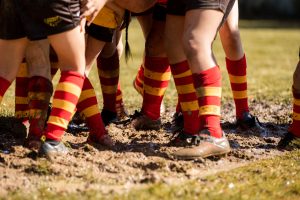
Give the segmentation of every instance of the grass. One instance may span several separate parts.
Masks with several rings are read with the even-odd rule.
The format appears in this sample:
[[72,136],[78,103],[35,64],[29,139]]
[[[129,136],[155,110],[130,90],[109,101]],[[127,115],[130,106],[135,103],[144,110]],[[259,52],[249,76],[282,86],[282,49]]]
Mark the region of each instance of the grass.
[[112,199],[133,200],[137,199],[141,200],[168,199],[211,199],[234,200],[250,200],[254,199],[263,200],[295,200],[299,199],[300,195],[300,150],[289,152],[282,156],[278,156],[271,159],[261,160],[242,167],[208,176],[198,180],[194,180],[169,184],[161,183],[142,186],[142,189],[131,189],[128,193],[118,194],[111,192],[104,194],[98,191],[93,190],[68,194],[69,193],[60,193],[59,195],[47,190],[47,187],[41,187],[38,192],[24,196],[24,191],[18,191],[10,194],[8,199],[55,199],[59,200],[74,199]]

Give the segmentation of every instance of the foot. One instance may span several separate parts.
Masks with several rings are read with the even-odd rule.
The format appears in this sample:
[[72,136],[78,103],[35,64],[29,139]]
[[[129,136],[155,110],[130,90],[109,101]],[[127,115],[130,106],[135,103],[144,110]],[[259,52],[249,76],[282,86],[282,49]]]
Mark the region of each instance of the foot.
[[189,146],[196,145],[200,142],[200,137],[198,135],[194,135],[187,133],[182,130],[178,133],[177,134],[175,133],[173,138],[171,140],[168,145],[170,146],[185,147]]
[[132,123],[133,127],[137,130],[159,130],[161,127],[161,122],[160,118],[156,120],[153,120],[148,117],[145,115],[141,113],[141,115],[134,119],[133,119]]
[[112,139],[108,134],[105,134],[100,137],[96,137],[96,136],[90,134],[87,140],[89,144],[90,143],[94,143],[102,145],[109,147],[113,147],[115,144],[115,143]]
[[68,153],[68,149],[61,141],[49,140],[45,140],[45,142],[43,142],[39,150],[39,154],[42,156],[46,156],[47,158],[51,159],[56,156],[65,155]]
[[180,112],[175,112],[172,118],[171,126],[170,127],[167,131],[167,132],[172,133],[174,134],[179,132],[183,130],[184,126],[184,121],[183,114]]
[[30,134],[29,134],[27,138],[25,140],[23,146],[29,149],[38,151],[40,148],[42,144],[42,142],[39,136],[34,136]]
[[266,131],[262,126],[257,117],[252,115],[248,112],[244,112],[241,119],[237,119],[236,124],[237,128],[241,129],[243,131],[250,131],[256,133],[260,136],[266,136]]
[[288,132],[279,142],[277,147],[279,148],[277,149],[284,150],[284,149],[287,150],[300,149],[300,138],[295,136],[290,132]]
[[103,122],[105,126],[109,125],[111,123],[117,122],[118,120],[117,113],[115,112],[110,111],[106,109],[103,109],[101,113],[101,115]]
[[230,146],[228,141],[224,134],[224,132],[222,137],[220,138],[216,138],[212,136],[210,136],[210,132],[209,131],[205,129],[200,132],[197,136],[193,136],[197,138],[194,143],[190,143],[193,145],[191,147],[187,147],[179,150],[173,153],[173,156],[178,159],[189,160],[200,158],[205,158],[215,156],[219,156],[224,155],[230,152]]

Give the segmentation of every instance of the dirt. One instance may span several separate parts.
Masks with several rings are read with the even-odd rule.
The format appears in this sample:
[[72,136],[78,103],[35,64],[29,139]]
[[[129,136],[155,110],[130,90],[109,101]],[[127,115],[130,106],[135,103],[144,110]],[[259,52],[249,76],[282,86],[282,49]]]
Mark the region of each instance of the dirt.
[[[86,143],[87,131],[76,135],[66,133],[64,141],[70,148],[69,154],[52,162],[38,157],[37,153],[22,146],[24,134],[24,130],[15,119],[3,117],[0,121],[0,197],[9,193],[21,190],[28,193],[42,190],[60,192],[78,192],[93,189],[106,193],[127,191],[134,187],[139,187],[149,183],[156,183],[161,182],[169,184],[179,183],[191,179],[200,179],[207,175],[231,169],[261,159],[272,157],[284,153],[277,150],[276,146],[281,137],[286,133],[290,120],[291,106],[287,104],[281,104],[269,102],[251,102],[252,114],[257,116],[266,132],[262,135],[256,131],[246,131],[236,130],[234,123],[234,104],[227,103],[223,105],[222,116],[222,126],[230,142],[232,150],[226,157],[219,158],[201,159],[190,161],[173,160],[169,155],[178,148],[168,146],[171,137],[163,128],[159,131],[135,131],[130,125],[110,125],[108,129],[110,134],[117,143],[113,149],[109,149],[99,146],[92,146]],[[161,118],[167,127],[174,110],[168,108]]]

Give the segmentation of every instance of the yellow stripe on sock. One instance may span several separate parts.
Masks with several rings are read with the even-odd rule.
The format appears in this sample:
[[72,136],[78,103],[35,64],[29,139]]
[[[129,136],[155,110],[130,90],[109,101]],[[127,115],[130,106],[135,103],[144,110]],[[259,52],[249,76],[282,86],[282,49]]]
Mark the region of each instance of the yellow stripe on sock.
[[39,109],[30,109],[29,112],[29,118],[33,119],[36,118],[40,118],[41,116],[41,114],[43,110]]
[[155,96],[163,96],[166,90],[166,86],[165,88],[159,88],[153,87],[146,85],[144,85],[144,91],[149,94]]
[[29,113],[29,111],[19,111],[15,112],[15,117],[17,118],[21,118],[28,117]]
[[76,105],[75,105],[72,103],[68,101],[59,99],[53,99],[52,107],[55,108],[57,108],[62,109],[67,111],[72,112],[75,110]]
[[19,68],[17,75],[17,77],[28,77],[28,71],[26,63],[22,63]]
[[111,86],[109,86],[101,85],[102,92],[106,94],[115,94],[117,92],[117,88],[118,86],[117,85]]
[[222,89],[221,87],[198,87],[200,88],[196,88],[198,98],[199,97],[209,96],[213,96],[220,97],[221,99]]
[[186,85],[182,85],[176,86],[176,87],[178,94],[186,94],[195,92],[195,89],[193,84],[188,84]]
[[236,76],[229,74],[229,78],[231,83],[238,83],[239,84],[248,82],[247,81],[247,76],[246,75],[244,76]]
[[122,99],[122,94],[118,94],[120,95],[117,95],[116,100],[117,101],[123,100]]
[[32,100],[45,100],[50,98],[52,94],[48,92],[28,92],[28,98]]
[[48,121],[47,123],[55,125],[61,127],[65,129],[67,129],[67,128],[69,121],[63,118],[62,118],[55,116],[50,116]]
[[233,98],[236,99],[242,99],[247,98],[247,90],[243,90],[245,91],[232,91],[233,94]]
[[300,119],[300,113],[298,113],[294,112],[292,116],[293,120],[297,120],[298,122]]
[[83,113],[85,117],[90,117],[95,115],[99,113],[99,109],[97,105],[92,105],[94,106],[91,106],[83,110],[82,113]]
[[194,111],[199,109],[199,106],[198,101],[192,101],[188,102],[180,102],[180,104],[182,111]]
[[154,72],[148,69],[145,69],[144,74],[144,76],[150,79],[160,81],[169,81],[171,76],[171,72],[166,72],[162,73],[158,72]]
[[15,99],[15,103],[18,104],[28,104],[29,103],[29,99],[26,97],[17,97],[16,95]]
[[174,79],[179,78],[188,77],[186,76],[191,76],[192,74],[191,70],[188,70],[180,74],[174,75],[173,76]]
[[94,89],[89,89],[87,90],[83,90],[80,95],[80,97],[78,103],[81,102],[86,99],[93,97],[95,97],[95,93]]
[[66,82],[61,82],[57,85],[56,90],[57,91],[61,91],[70,93],[76,96],[79,96],[81,92],[81,88],[76,85],[72,83]]
[[220,106],[212,105],[208,105],[204,106],[201,106],[199,109],[199,114],[200,116],[205,115],[216,115],[220,116]]
[[98,73],[100,77],[105,78],[114,78],[119,76],[119,69],[113,70],[99,70],[98,68]]
[[293,104],[297,106],[300,106],[300,99],[294,99],[294,100]]

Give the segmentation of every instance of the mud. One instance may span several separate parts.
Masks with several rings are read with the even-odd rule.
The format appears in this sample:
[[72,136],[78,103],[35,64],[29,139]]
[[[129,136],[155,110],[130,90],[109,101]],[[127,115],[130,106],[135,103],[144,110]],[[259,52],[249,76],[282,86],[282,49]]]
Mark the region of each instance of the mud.
[[[161,182],[169,184],[179,183],[191,179],[201,179],[206,176],[220,171],[224,171],[262,159],[284,153],[277,150],[276,146],[281,137],[286,133],[290,119],[291,107],[287,104],[281,104],[269,102],[252,102],[251,112],[258,117],[266,131],[263,135],[256,131],[246,131],[236,130],[234,123],[234,106],[229,103],[223,104],[222,117],[222,126],[230,142],[232,150],[226,157],[219,158],[201,159],[190,161],[173,160],[169,155],[178,148],[168,146],[171,137],[163,128],[159,131],[136,131],[129,125],[110,125],[108,129],[110,134],[117,143],[113,149],[109,149],[99,146],[93,146],[86,143],[87,132],[83,132],[76,135],[66,133],[64,140],[70,151],[68,155],[53,162],[38,157],[36,152],[28,150],[22,146],[24,134],[24,130],[15,119],[2,117],[0,121],[0,196],[6,195],[10,192],[21,190],[28,193],[41,190],[60,192],[78,192],[93,189],[103,193],[118,192],[126,191],[134,187],[139,187],[149,183],[156,183]],[[167,127],[174,110],[168,108],[161,119]]]

